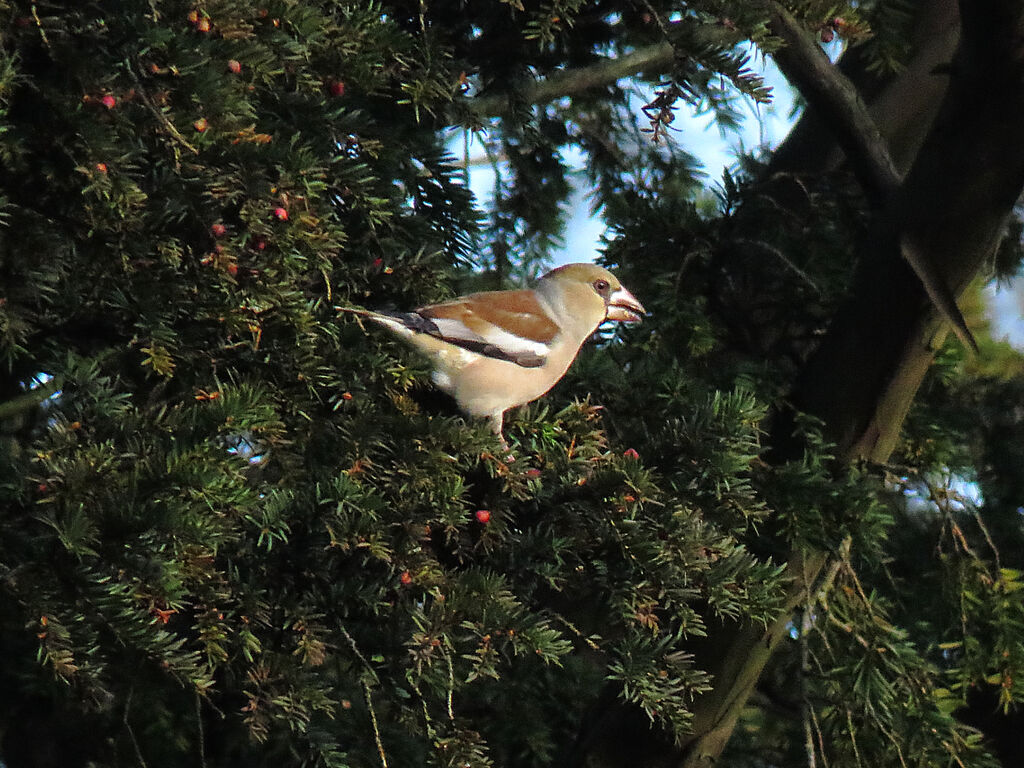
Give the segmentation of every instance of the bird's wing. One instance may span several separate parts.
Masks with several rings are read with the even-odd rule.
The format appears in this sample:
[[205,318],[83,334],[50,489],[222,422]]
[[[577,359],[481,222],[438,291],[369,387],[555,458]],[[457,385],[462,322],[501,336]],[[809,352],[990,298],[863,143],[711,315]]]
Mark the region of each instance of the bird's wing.
[[540,367],[545,363],[551,345],[559,331],[559,327],[546,312],[532,290],[475,293],[453,301],[422,307],[414,313],[432,326],[422,330],[450,343],[485,356],[508,361],[527,368]]

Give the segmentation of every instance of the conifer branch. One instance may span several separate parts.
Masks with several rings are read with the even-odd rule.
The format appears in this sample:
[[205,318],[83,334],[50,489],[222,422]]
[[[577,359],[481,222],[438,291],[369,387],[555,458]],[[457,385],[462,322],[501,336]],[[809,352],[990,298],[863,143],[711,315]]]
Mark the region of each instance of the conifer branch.
[[[523,101],[531,105],[546,103],[561,97],[575,95],[592,89],[609,85],[624,77],[629,77],[643,71],[665,71],[671,65],[674,55],[673,46],[667,42],[661,42],[619,57],[603,59],[591,65],[559,74],[536,83],[524,90]],[[465,100],[473,112],[481,116],[499,117],[508,114],[510,108],[508,96],[504,93]]]
[[136,85],[137,92],[150,113],[162,124],[173,140],[180,144],[194,155],[199,155],[199,150],[185,138],[163,112],[150,98],[134,68],[130,63],[126,62],[126,66]]
[[6,420],[37,407],[61,389],[63,385],[63,379],[59,377],[54,377],[47,382],[36,387],[21,395],[0,403],[0,421]]

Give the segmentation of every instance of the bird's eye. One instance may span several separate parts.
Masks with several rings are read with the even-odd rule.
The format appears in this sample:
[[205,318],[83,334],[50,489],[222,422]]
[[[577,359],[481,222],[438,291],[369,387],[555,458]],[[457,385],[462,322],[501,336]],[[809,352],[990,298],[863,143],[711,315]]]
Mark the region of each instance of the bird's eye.
[[593,283],[593,286],[598,293],[603,296],[607,296],[610,286],[609,282],[603,279],[599,279]]

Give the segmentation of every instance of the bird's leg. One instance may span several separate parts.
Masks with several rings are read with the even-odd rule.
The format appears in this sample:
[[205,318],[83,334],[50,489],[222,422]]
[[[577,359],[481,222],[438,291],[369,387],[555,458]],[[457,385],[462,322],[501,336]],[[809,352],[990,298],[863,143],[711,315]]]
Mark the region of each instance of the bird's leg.
[[505,456],[506,463],[511,463],[516,460],[510,448],[503,435],[503,411],[489,415],[488,420],[492,430],[496,435],[500,443]]

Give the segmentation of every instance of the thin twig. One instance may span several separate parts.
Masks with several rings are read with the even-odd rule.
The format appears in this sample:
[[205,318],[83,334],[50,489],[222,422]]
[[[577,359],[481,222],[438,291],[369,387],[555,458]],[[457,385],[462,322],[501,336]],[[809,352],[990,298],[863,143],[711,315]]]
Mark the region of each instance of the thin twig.
[[450,654],[445,654],[448,669],[449,677],[447,693],[447,712],[449,720],[454,722],[453,700],[454,688],[454,671],[452,659]]
[[805,747],[808,768],[817,768],[816,757],[816,752],[811,723],[811,717],[813,713],[813,707],[810,702],[807,678],[809,670],[809,635],[812,628],[812,613],[813,607],[809,599],[801,619],[800,646],[801,668],[800,681],[801,711],[805,737]]
[[199,155],[200,151],[183,136],[169,119],[156,105],[150,98],[146,92],[139,77],[130,63],[126,61],[126,66],[136,85],[136,91],[147,108],[164,127],[171,136],[175,140],[194,155]]
[[41,39],[46,47],[50,47],[50,44],[44,29],[38,12],[36,3],[32,3],[31,9],[32,15],[40,34]]
[[861,758],[859,749],[857,745],[856,732],[853,722],[851,710],[847,706],[845,709],[848,729],[853,749],[857,764],[860,768],[863,768],[863,764]]
[[777,258],[787,267],[815,291],[819,296],[823,294],[821,289],[810,276],[793,262],[780,250],[766,243],[760,241],[743,238],[736,238],[731,241],[736,244],[747,245],[752,245],[761,249]]
[[134,691],[134,687],[132,687],[127,694],[125,704],[122,721],[134,749],[137,761],[142,768],[147,768],[146,762],[142,755],[141,750],[133,730],[128,720],[128,716]]
[[810,713],[815,733],[817,737],[818,751],[821,757],[823,768],[829,768],[829,765],[825,751],[824,738],[816,713],[812,707]]
[[[376,744],[382,768],[389,768],[380,732],[377,715],[372,700],[372,691],[365,677],[361,681],[365,701],[370,716]],[[354,639],[344,626],[339,623],[340,630],[358,659],[374,680],[378,679],[376,673],[360,651]]]
[[204,728],[202,720],[201,703],[201,697],[198,689],[195,693],[195,710],[198,733],[198,751],[200,768],[206,768],[205,745],[205,739]]
[[370,686],[365,679],[361,681],[362,683],[364,697],[370,716],[376,745],[382,768],[388,768],[388,764],[381,737],[377,718],[374,706],[373,706]]
[[975,510],[974,517],[988,544],[993,554],[995,562],[996,568],[1001,571],[1001,565],[1000,554],[984,522],[980,511]]

